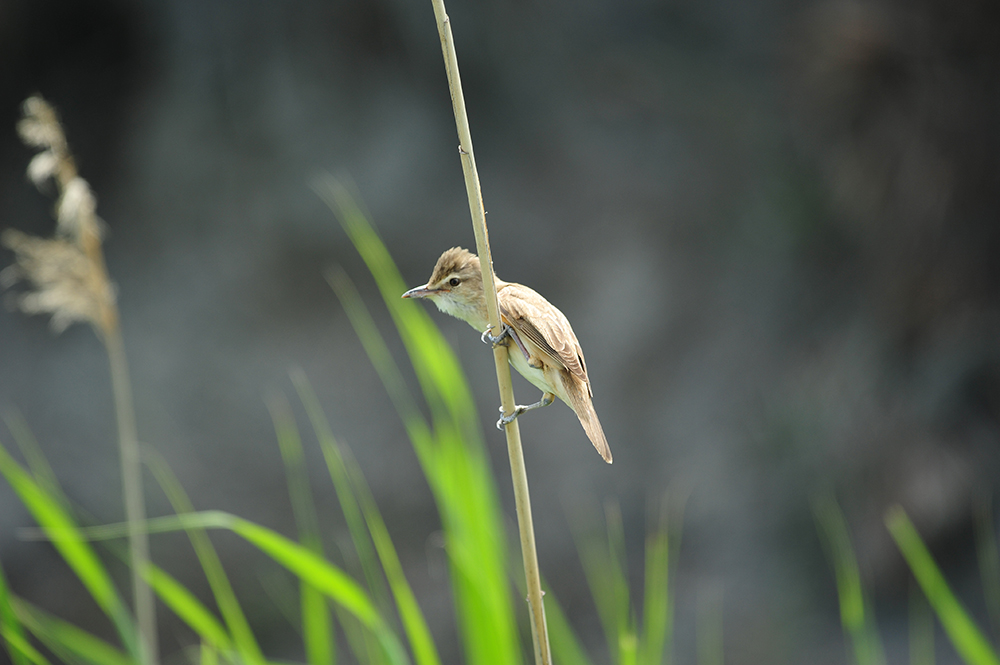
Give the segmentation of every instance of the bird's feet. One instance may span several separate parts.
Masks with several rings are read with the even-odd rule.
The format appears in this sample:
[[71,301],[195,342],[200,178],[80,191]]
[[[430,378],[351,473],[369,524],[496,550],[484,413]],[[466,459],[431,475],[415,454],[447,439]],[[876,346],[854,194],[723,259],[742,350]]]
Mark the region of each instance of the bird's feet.
[[495,347],[511,335],[511,330],[509,326],[505,324],[502,324],[502,329],[500,334],[496,336],[491,335],[492,326],[488,327],[482,334],[481,341],[486,344],[490,344]]
[[528,405],[515,405],[514,409],[511,414],[504,414],[504,407],[501,405],[499,409],[501,416],[496,425],[499,430],[503,430],[504,426],[514,421],[518,416],[527,411],[550,405],[554,400],[554,394],[550,393],[543,393],[542,397],[538,402]]
[[511,414],[504,414],[504,407],[501,405],[499,409],[501,416],[496,425],[498,430],[503,430],[506,425],[512,422],[522,413],[527,409],[523,406],[516,406]]

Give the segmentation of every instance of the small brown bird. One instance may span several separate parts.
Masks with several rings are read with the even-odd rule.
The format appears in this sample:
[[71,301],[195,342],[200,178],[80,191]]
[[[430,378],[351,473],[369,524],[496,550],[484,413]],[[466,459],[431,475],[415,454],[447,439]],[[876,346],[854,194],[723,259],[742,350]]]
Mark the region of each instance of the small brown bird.
[[592,392],[582,350],[569,322],[562,312],[535,291],[523,285],[505,282],[494,276],[503,330],[499,336],[493,337],[490,333],[479,257],[457,246],[444,252],[438,260],[429,281],[404,293],[402,298],[429,298],[442,311],[465,321],[478,331],[483,331],[483,339],[498,343],[508,337],[514,340],[518,348],[509,353],[510,364],[531,383],[544,392],[538,403],[516,407],[512,414],[503,416],[497,424],[499,429],[525,411],[551,404],[556,395],[573,409],[594,446],[607,463],[612,463],[612,456],[592,402]]

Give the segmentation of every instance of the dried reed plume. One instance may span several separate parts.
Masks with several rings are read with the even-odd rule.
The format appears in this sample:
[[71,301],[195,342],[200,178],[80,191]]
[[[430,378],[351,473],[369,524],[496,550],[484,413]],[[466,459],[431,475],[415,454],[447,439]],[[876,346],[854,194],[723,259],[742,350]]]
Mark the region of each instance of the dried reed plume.
[[30,162],[27,171],[29,178],[43,193],[50,179],[55,183],[58,194],[55,212],[57,223],[54,238],[39,238],[9,229],[0,234],[0,241],[15,253],[15,263],[0,273],[0,285],[8,287],[22,280],[30,285],[28,290],[15,296],[14,303],[28,314],[49,313],[54,331],[58,332],[77,321],[90,323],[104,343],[109,359],[119,435],[126,514],[129,525],[129,541],[135,609],[140,638],[140,658],[143,663],[155,664],[157,660],[156,622],[152,593],[143,576],[148,564],[148,540],[144,528],[145,515],[140,460],[129,379],[119,323],[115,289],[108,276],[101,247],[101,223],[96,214],[96,200],[88,184],[78,173],[64,134],[54,109],[40,96],[31,96],[23,104],[24,117],[17,125],[18,133],[26,145],[40,150]]
[[59,332],[75,321],[90,322],[102,336],[106,337],[118,327],[114,288],[108,279],[101,250],[101,226],[95,212],[96,202],[87,182],[79,176],[54,110],[39,96],[28,98],[24,104],[24,117],[18,124],[18,132],[27,146],[42,149],[30,162],[27,175],[42,192],[50,179],[56,183],[59,194],[56,206],[57,229],[55,237],[50,239],[32,237],[14,230],[6,230],[0,237],[1,242],[16,253],[16,263],[0,273],[0,280],[6,287],[22,280],[29,282],[34,289],[16,298],[17,305],[28,314],[51,313],[53,329]]

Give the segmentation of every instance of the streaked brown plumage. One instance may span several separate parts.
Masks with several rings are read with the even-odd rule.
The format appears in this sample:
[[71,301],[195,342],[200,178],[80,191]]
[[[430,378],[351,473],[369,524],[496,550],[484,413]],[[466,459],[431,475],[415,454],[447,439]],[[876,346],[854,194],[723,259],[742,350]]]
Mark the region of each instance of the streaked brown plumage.
[[[533,408],[551,403],[553,396],[558,397],[573,409],[594,446],[608,464],[612,462],[612,455],[592,403],[592,392],[582,350],[569,322],[561,311],[532,289],[494,277],[502,322],[509,327],[517,348],[509,349],[510,364],[530,382],[543,391],[543,398]],[[479,257],[462,248],[456,247],[445,251],[438,260],[428,282],[403,294],[403,298],[429,298],[442,311],[465,321],[481,333],[489,327]],[[518,406],[519,412],[528,409]]]

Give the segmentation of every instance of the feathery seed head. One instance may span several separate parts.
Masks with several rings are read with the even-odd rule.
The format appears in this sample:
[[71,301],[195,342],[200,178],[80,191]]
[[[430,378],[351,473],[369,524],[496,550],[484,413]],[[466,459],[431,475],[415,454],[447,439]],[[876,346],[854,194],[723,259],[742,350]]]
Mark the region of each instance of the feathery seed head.
[[32,290],[14,297],[14,303],[27,314],[52,314],[51,326],[55,332],[60,332],[75,321],[88,322],[100,328],[103,309],[114,305],[115,297],[114,289],[106,281],[95,279],[96,272],[91,260],[76,244],[60,238],[48,239],[35,237],[9,229],[0,234],[0,242],[15,253],[16,262],[0,272],[0,286],[9,287],[21,280],[31,283]]
[[24,143],[33,147],[53,149],[57,152],[65,152],[66,146],[65,136],[60,125],[55,110],[41,97],[36,95],[28,98],[23,105],[24,118],[17,123],[17,130]]
[[58,165],[59,160],[55,153],[50,150],[45,150],[36,154],[29,164],[27,171],[28,177],[36,187],[40,189],[48,179],[55,175]]
[[71,179],[66,185],[58,202],[56,215],[58,224],[57,231],[72,238],[79,238],[86,232],[93,233],[99,236],[100,230],[96,215],[96,200],[87,182],[82,178],[78,176]]
[[96,201],[88,183],[78,175],[55,110],[42,97],[34,96],[24,102],[24,116],[16,128],[26,145],[42,149],[29,163],[28,176],[39,189],[50,177],[55,181],[59,194],[56,207],[57,231],[55,238],[37,238],[12,230],[0,234],[0,242],[15,252],[15,264],[0,272],[0,287],[9,287],[20,281],[28,282],[32,290],[13,296],[13,302],[28,314],[47,313],[52,315],[52,328],[59,332],[75,321],[91,322],[97,330],[106,333],[117,326],[116,296],[114,287],[108,279],[100,246],[101,226],[95,211]]

